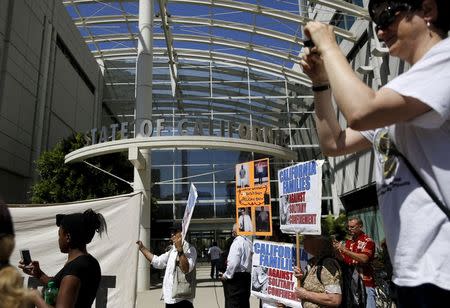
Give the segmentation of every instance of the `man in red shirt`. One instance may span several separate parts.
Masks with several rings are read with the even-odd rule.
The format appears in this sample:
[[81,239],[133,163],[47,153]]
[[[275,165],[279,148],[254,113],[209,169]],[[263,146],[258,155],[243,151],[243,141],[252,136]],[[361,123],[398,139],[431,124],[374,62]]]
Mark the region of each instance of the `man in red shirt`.
[[353,265],[357,267],[359,274],[360,272],[366,289],[367,299],[366,308],[376,308],[375,292],[374,271],[371,263],[374,257],[375,251],[375,242],[366,234],[362,231],[363,223],[361,219],[357,217],[352,217],[348,219],[348,230],[352,238],[345,241],[345,244],[335,241],[334,245],[335,249],[339,252],[344,262],[349,265]]

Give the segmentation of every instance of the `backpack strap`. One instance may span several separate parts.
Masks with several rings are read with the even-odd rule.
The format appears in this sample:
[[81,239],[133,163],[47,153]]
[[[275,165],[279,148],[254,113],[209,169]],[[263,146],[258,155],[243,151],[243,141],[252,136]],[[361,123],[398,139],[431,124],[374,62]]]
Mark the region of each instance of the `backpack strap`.
[[331,261],[334,262],[338,270],[340,270],[339,262],[334,258],[332,257],[323,257],[319,259],[316,266],[317,266],[316,275],[317,278],[320,283],[323,284],[321,278],[321,274],[323,266],[324,261],[327,259],[333,260]]

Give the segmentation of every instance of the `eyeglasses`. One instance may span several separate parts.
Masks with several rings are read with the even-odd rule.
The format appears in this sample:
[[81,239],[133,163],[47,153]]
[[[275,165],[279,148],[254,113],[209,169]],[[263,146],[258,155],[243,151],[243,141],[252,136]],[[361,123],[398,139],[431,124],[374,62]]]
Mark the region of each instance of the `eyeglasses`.
[[353,230],[359,227],[358,225],[353,225],[355,226],[350,226],[346,227],[350,230]]
[[376,24],[375,31],[384,30],[390,26],[395,20],[398,12],[404,11],[408,11],[412,8],[409,4],[403,3],[393,3],[388,6],[379,12],[378,13],[376,8],[372,10],[372,21]]

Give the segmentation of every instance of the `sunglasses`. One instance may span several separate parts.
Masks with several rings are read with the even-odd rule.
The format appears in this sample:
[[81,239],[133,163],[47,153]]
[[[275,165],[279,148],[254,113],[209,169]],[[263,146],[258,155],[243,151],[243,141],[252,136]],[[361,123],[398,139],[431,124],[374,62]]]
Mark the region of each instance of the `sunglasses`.
[[377,12],[377,8],[373,9],[372,20],[376,25],[376,31],[383,30],[387,29],[395,20],[398,12],[411,10],[411,5],[404,3],[390,4],[382,10]]

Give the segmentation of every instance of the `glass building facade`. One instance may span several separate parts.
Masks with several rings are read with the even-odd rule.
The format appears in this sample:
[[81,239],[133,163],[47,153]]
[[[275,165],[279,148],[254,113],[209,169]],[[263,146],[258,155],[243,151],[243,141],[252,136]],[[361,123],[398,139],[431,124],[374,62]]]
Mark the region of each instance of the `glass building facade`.
[[[167,236],[166,227],[175,220],[182,219],[191,182],[195,184],[199,194],[190,229],[194,243],[200,251],[214,239],[222,241],[230,230],[235,216],[235,164],[262,158],[270,158],[272,218],[278,220],[277,173],[279,169],[303,161],[323,158],[319,148],[313,117],[313,106],[310,82],[298,67],[303,39],[302,26],[307,21],[303,17],[326,18],[335,26],[339,41],[356,39],[349,30],[357,19],[366,18],[367,13],[362,7],[362,1],[340,1],[336,4],[316,2],[259,0],[220,2],[194,1],[154,1],[154,9],[152,87],[152,127],[160,126],[160,136],[221,136],[227,138],[263,139],[267,142],[277,144],[297,153],[296,161],[289,161],[256,151],[189,147],[156,149],[152,150],[151,161],[152,197],[156,204],[152,209],[152,244],[157,248]],[[66,8],[103,71],[105,86],[102,97],[102,125],[126,122],[132,127],[135,119],[137,38],[139,10],[138,1],[99,2],[95,1],[66,1]],[[322,215],[332,212],[332,196],[329,165],[324,164]]]
[[[180,103],[172,94],[167,63],[159,65],[156,60],[153,76],[153,123],[163,120],[161,136],[192,135],[211,135],[235,138],[240,138],[239,127],[258,128],[248,133],[255,134],[264,129],[270,132],[274,138],[273,142],[295,151],[302,160],[317,159],[321,158],[310,110],[312,102],[311,95],[302,85],[278,76],[247,68],[212,62],[184,62],[179,66],[178,73],[182,80],[183,99]],[[153,209],[152,241],[155,246],[163,245],[167,237],[166,228],[173,220],[182,220],[191,182],[195,185],[198,191],[198,201],[193,214],[193,221],[190,228],[192,240],[197,241],[198,248],[209,247],[211,240],[224,241],[230,230],[235,216],[235,164],[262,158],[270,158],[271,189],[272,193],[271,201],[274,221],[278,220],[277,174],[278,170],[296,162],[268,156],[260,153],[202,148],[171,148],[152,150],[152,196],[158,203]],[[106,102],[124,105],[133,99],[134,85],[126,81],[134,77],[133,63],[127,66],[125,61],[117,61],[113,64],[117,67],[109,77],[115,82],[106,85],[104,98]],[[324,176],[323,195],[323,215],[328,214],[331,210],[331,193],[328,177]],[[130,110],[128,114],[115,114],[119,122],[132,121],[134,115]],[[104,111],[105,122],[111,119]]]

